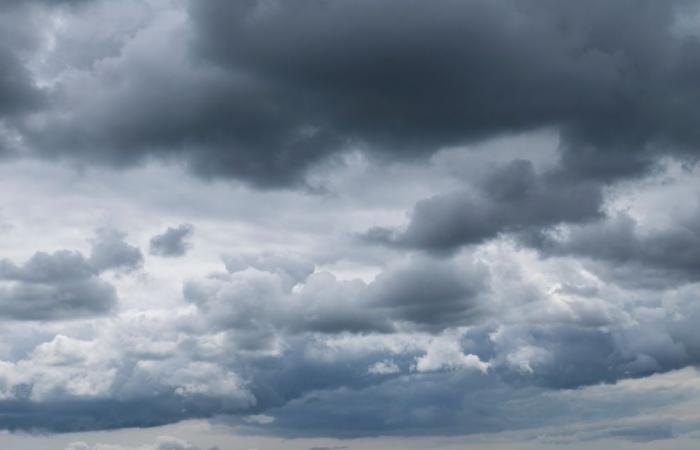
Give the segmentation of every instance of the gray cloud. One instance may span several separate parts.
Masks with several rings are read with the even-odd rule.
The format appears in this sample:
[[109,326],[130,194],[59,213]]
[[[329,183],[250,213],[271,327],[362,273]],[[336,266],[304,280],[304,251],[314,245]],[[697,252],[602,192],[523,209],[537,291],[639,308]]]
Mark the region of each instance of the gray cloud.
[[416,249],[439,254],[448,254],[468,245],[477,245],[504,235],[512,237],[517,243],[537,250],[542,257],[573,257],[588,263],[587,267],[603,279],[634,288],[668,288],[681,283],[698,281],[699,246],[700,234],[697,224],[698,212],[692,212],[686,217],[673,217],[668,226],[642,231],[636,220],[624,212],[604,212],[606,184],[596,181],[571,179],[561,166],[544,173],[536,173],[528,161],[516,160],[492,171],[474,183],[477,188],[436,195],[415,204],[405,229],[374,227],[359,235],[362,240],[397,248]]
[[537,175],[530,161],[516,160],[496,169],[477,184],[476,192],[465,190],[435,196],[418,202],[412,211],[409,224],[404,231],[378,227],[369,230],[361,237],[366,240],[400,247],[415,248],[436,252],[451,252],[464,245],[477,244],[505,233],[524,233],[538,235],[543,231],[559,224],[591,221],[602,216],[601,208],[603,200],[602,187],[599,183],[587,181],[572,182],[559,170]]
[[29,72],[24,69],[17,58],[5,45],[1,45],[0,48],[0,117],[8,116],[29,110],[37,107],[41,104],[42,96],[41,92],[34,85]]
[[[60,336],[39,345],[21,360],[0,366],[0,393],[12,400],[0,401],[5,427],[12,429],[34,428],[63,431],[159,425],[189,418],[225,415],[260,434],[354,437],[371,435],[458,434],[521,429],[561,424],[581,414],[580,407],[617,416],[636,405],[653,410],[659,403],[677,402],[679,397],[634,395],[587,402],[585,395],[571,403],[566,390],[675,370],[697,362],[697,309],[692,301],[697,291],[689,287],[675,302],[637,303],[577,303],[571,298],[542,293],[535,299],[512,294],[499,299],[497,290],[512,279],[499,279],[486,291],[485,269],[462,259],[445,261],[428,258],[414,258],[384,271],[374,282],[340,282],[327,274],[315,273],[291,284],[286,273],[269,264],[264,271],[251,267],[187,282],[184,297],[197,306],[197,312],[175,319],[171,310],[161,317],[153,313],[130,314],[93,341]],[[577,318],[551,312],[562,306],[587,309],[588,314]],[[368,369],[390,359],[395,369],[381,374],[368,373]],[[259,424],[244,419],[252,413],[274,417]],[[527,292],[529,288],[516,282],[516,292]],[[349,430],[345,424],[352,418],[356,424]]]
[[17,320],[35,320],[70,319],[107,313],[116,302],[116,293],[113,287],[97,277],[97,272],[79,252],[60,251],[52,254],[37,253],[22,266],[16,266],[7,259],[0,261],[0,280],[6,281],[0,289],[0,315]]
[[266,272],[277,274],[290,279],[291,282],[302,282],[315,271],[315,264],[301,255],[294,254],[273,253],[230,255],[224,256],[224,263],[228,272],[233,273],[252,267],[252,268]]
[[99,274],[105,270],[124,269],[132,269],[141,263],[141,252],[136,248],[130,246],[123,241],[124,235],[112,230],[102,230],[93,242],[90,258],[85,258],[80,252],[63,250],[52,253],[37,252],[20,267],[6,258],[0,261],[0,315],[16,320],[58,320],[73,319],[104,314],[111,310],[117,301],[116,291],[113,286],[99,278]]
[[[290,279],[289,274],[299,273],[297,263],[289,269],[292,259],[270,255],[264,255],[258,258],[251,258],[251,269],[244,270],[227,259],[227,264],[230,274],[216,274],[206,280],[187,282],[183,290],[186,299],[195,304],[219,326],[252,333],[268,333],[278,329],[286,329],[296,332],[314,331],[328,333],[351,332],[387,332],[402,326],[439,331],[450,326],[471,323],[484,312],[483,294],[488,288],[488,269],[475,263],[460,265],[427,258],[418,258],[388,269],[369,284],[359,281],[339,281],[329,273],[306,273],[302,278]],[[293,289],[296,283],[304,283],[301,289]]]
[[107,313],[116,304],[116,294],[114,289],[110,284],[94,278],[67,282],[60,282],[49,284],[34,284],[24,283],[9,287],[0,288],[0,315],[16,320],[50,320],[83,318]]
[[[47,163],[28,160],[8,191],[14,195],[7,251],[23,255],[34,231],[73,237],[101,221],[125,223],[129,230],[146,229],[170,216],[200,222],[197,252],[188,253],[192,226],[171,227],[150,239],[151,255],[187,257],[164,268],[155,261],[138,281],[122,275],[144,267],[144,254],[121,233],[104,229],[93,239],[88,253],[73,251],[38,252],[23,262],[0,259],[0,428],[59,432],[157,426],[194,418],[230,422],[247,432],[284,436],[451,435],[547,428],[551,442],[612,438],[644,442],[676,435],[668,420],[590,426],[579,435],[555,432],[575,420],[611,420],[678,404],[700,391],[679,383],[700,362],[698,216],[670,213],[662,219],[641,217],[661,202],[644,196],[654,170],[696,158],[700,49],[696,33],[679,28],[685,14],[698,14],[697,2],[508,0],[400,0],[129,2],[63,2],[60,10],[41,0],[24,7],[14,0],[0,7],[0,140],[24,155],[75,162],[86,171],[65,175],[62,164],[50,165],[61,182],[45,182],[30,169]],[[558,148],[539,150],[519,132],[545,128],[559,136]],[[182,176],[181,164],[199,177],[237,179],[258,188],[285,188],[266,193],[235,183],[205,183]],[[197,450],[192,444],[166,439],[144,449]],[[371,224],[393,223],[407,207],[411,212],[405,227],[375,227],[353,240]],[[692,183],[669,169],[664,183],[684,183],[684,195],[696,195]],[[135,298],[115,309],[117,287]],[[93,170],[92,164],[114,167],[145,166],[133,171]],[[471,144],[503,135],[516,136],[485,147]],[[325,187],[313,192],[289,189],[318,181]],[[51,202],[24,201],[25,191],[49,197]],[[66,215],[65,225],[42,221],[59,216],[53,208]],[[211,269],[222,253],[225,270]]]
[[[39,5],[53,7],[62,5],[83,3],[88,0],[61,0],[54,2],[39,0],[23,1],[7,0],[0,3],[0,38],[2,42],[0,46],[0,125],[9,126],[11,122],[26,113],[48,107],[48,98],[45,92],[37,85],[31,72],[25,65],[26,59],[26,52],[35,51],[39,40],[35,35],[37,30],[31,29],[34,25],[31,7]],[[7,146],[0,141],[0,152],[10,150]]]
[[175,228],[169,227],[164,233],[152,237],[150,241],[150,253],[154,255],[168,257],[176,257],[185,255],[190,246],[186,239],[192,236],[194,232],[194,227],[189,224],[182,224]]
[[[504,133],[547,126],[558,127],[562,133],[563,161],[571,176],[609,180],[646,171],[661,151],[689,155],[699,139],[691,118],[698,115],[693,93],[697,89],[698,39],[673,32],[674,19],[691,7],[685,2],[594,1],[585,8],[569,2],[458,1],[441,0],[428,6],[419,1],[380,1],[294,2],[190,2],[188,12],[192,28],[174,16],[157,19],[127,42],[119,55],[59,83],[50,92],[54,106],[20,128],[30,145],[45,156],[64,156],[120,166],[138,163],[148,156],[183,158],[196,173],[205,176],[232,176],[260,186],[285,186],[301,182],[308,168],[343,150],[359,147],[381,157],[405,159],[433,153],[439,149]],[[117,86],[109,82],[116,76],[128,81]]]
[[[426,429],[442,436],[522,430],[548,426],[549,430],[566,428],[573,418],[596,416],[599,420],[613,422],[604,430],[597,430],[599,439],[618,434],[622,438],[640,441],[649,441],[667,436],[668,426],[664,424],[641,426],[615,426],[614,419],[625,416],[624,409],[635,407],[638,414],[651,413],[666,405],[681,401],[684,389],[672,393],[668,391],[644,398],[622,387],[618,390],[610,386],[569,391],[551,391],[530,387],[517,387],[502,382],[491,376],[471,372],[459,371],[425,374],[406,383],[406,377],[389,380],[382,384],[352,389],[339,389],[310,393],[270,412],[276,417],[275,427],[256,427],[254,432],[289,437],[307,437],[321,435],[343,438],[390,435],[416,436]],[[560,436],[560,443],[586,440],[587,436]],[[355,424],[352,428],[344,427],[349,419]],[[546,432],[540,430],[536,432],[546,440]]]
[[110,229],[98,230],[97,237],[92,243],[92,249],[89,260],[89,263],[99,272],[107,270],[133,270],[142,265],[143,257],[140,249],[125,242],[126,234]]
[[429,260],[415,262],[381,274],[368,287],[369,306],[378,309],[382,315],[422,326],[441,329],[453,325],[461,325],[473,323],[484,311],[484,307],[480,301],[481,297],[488,288],[488,271],[486,267],[475,267],[470,270],[456,264],[435,263]]
[[563,236],[550,234],[534,244],[544,256],[573,256],[591,260],[602,264],[591,268],[602,277],[628,286],[654,288],[666,288],[700,280],[700,231],[697,213],[685,220],[676,220],[669,227],[642,232],[635,220],[624,212],[607,219],[573,227]]

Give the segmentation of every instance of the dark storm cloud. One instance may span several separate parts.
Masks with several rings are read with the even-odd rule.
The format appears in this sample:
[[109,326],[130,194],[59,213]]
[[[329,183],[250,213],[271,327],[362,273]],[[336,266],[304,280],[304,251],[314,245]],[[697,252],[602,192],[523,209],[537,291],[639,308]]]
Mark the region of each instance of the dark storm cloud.
[[0,118],[27,111],[41,105],[42,95],[38,88],[33,84],[31,76],[28,71],[24,68],[16,55],[8,48],[6,44],[0,44]]
[[8,259],[0,259],[0,315],[15,320],[62,320],[93,316],[107,313],[115,304],[117,300],[116,292],[113,286],[98,277],[102,271],[137,267],[140,262],[140,251],[124,242],[122,234],[114,231],[103,230],[93,242],[91,257],[85,258],[81,252],[62,250],[53,253],[37,252],[20,267]]
[[544,256],[573,256],[591,260],[602,264],[593,268],[602,278],[615,281],[631,287],[668,288],[686,282],[696,282],[700,280],[700,214],[696,213],[686,220],[675,220],[667,227],[642,232],[636,220],[623,212],[618,215],[588,224],[572,227],[565,236],[547,235],[534,244]]
[[475,268],[471,273],[455,264],[436,263],[429,260],[417,262],[382,274],[376,278],[368,288],[369,305],[388,317],[428,328],[443,329],[452,325],[461,325],[473,323],[484,311],[479,299],[488,288],[488,272],[485,268]]
[[464,245],[477,244],[505,233],[519,232],[537,235],[542,231],[561,223],[584,222],[600,217],[603,198],[602,187],[599,183],[587,181],[572,181],[559,170],[537,175],[531,163],[525,160],[516,160],[495,170],[478,183],[476,193],[465,190],[435,196],[418,202],[413,209],[408,227],[402,231],[378,227],[371,229],[361,236],[366,240],[400,247],[421,249],[433,252],[450,252]]
[[[570,391],[559,397],[558,393],[531,386],[512,386],[490,375],[466,372],[427,373],[406,383],[406,378],[395,378],[382,384],[352,389],[342,388],[311,393],[268,412],[277,419],[272,425],[243,427],[252,428],[254,433],[281,436],[289,438],[298,437],[329,436],[349,439],[368,436],[418,436],[429,430],[429,434],[447,436],[521,430],[549,426],[555,429],[569,425],[570,421],[593,416],[603,421],[625,416],[625,410],[633,410],[639,413],[656,411],[662,405],[680,401],[683,393],[664,392],[653,396],[641,396],[631,392],[603,397],[591,395],[586,391]],[[615,427],[611,425],[608,434],[618,433],[632,440],[636,431],[639,439],[653,440],[654,436],[661,438],[661,430],[650,424],[646,437],[642,427]],[[582,440],[576,436],[568,436],[570,442]]]
[[[564,425],[573,418],[634,414],[683,399],[678,391],[589,400],[584,389],[700,364],[698,286],[686,283],[700,281],[700,231],[697,216],[660,230],[642,231],[631,217],[604,215],[604,190],[620,179],[646,174],[664,153],[689,156],[700,139],[694,123],[700,115],[700,43],[671,29],[675,12],[687,7],[686,1],[424,0],[212,0],[188,2],[188,10],[155,13],[123,38],[106,39],[121,51],[89,51],[82,66],[53,77],[47,88],[35,87],[23,51],[0,52],[0,118],[38,155],[125,167],[155,158],[183,160],[198,175],[233,177],[262,187],[286,187],[301,183],[308,169],[348,148],[361,148],[381,160],[423,158],[445,147],[548,125],[561,131],[561,160],[552,168],[540,170],[520,158],[466,181],[462,189],[417,202],[405,229],[373,228],[362,238],[401,249],[427,251],[386,262],[372,281],[348,280],[297,254],[229,254],[223,258],[226,270],[184,282],[181,306],[170,297],[110,317],[108,321],[61,328],[64,335],[32,337],[17,347],[1,348],[0,373],[0,429],[70,431],[156,426],[188,419],[232,414],[256,432],[287,436],[448,435]],[[144,255],[119,232],[104,229],[94,238],[89,255],[70,251],[38,252],[23,264],[0,259],[0,316],[8,321],[69,319],[106,314],[117,303],[115,288],[101,278],[105,271],[128,272],[142,267]],[[525,254],[509,248],[496,257],[456,250],[504,235],[539,251],[543,257],[575,257],[589,272],[522,267]],[[182,224],[150,239],[151,255],[185,255],[193,228]],[[644,440],[670,435],[665,425],[615,428],[607,436]],[[245,421],[248,414],[269,414],[274,420]],[[635,288],[673,287],[663,295]],[[339,272],[356,261],[337,257]],[[305,245],[287,241],[281,226],[278,245]],[[82,60],[79,49],[64,61]],[[76,41],[55,39],[55,47]],[[188,447],[177,442],[161,450]]]
[[553,124],[572,130],[566,135],[571,142],[603,147],[605,158],[619,150],[612,136],[628,151],[652,138],[654,133],[694,136],[694,128],[668,123],[674,130],[646,129],[668,101],[676,107],[694,108],[691,103],[665,87],[669,77],[679,77],[694,85],[689,75],[696,66],[698,53],[693,41],[674,38],[669,31],[674,3],[589,1],[585,7],[572,2],[442,1],[429,3],[388,1],[287,2],[193,2],[192,9],[199,33],[198,49],[212,59],[235,69],[242,68],[296,90],[306,91],[313,101],[318,98],[336,130],[361,142],[404,153],[432,151],[437,147],[494,133]]
[[315,264],[301,255],[291,254],[267,253],[256,254],[228,255],[224,257],[224,263],[228,272],[232,273],[251,268],[288,277],[294,282],[302,282],[315,271]]
[[186,240],[194,234],[194,227],[189,224],[182,224],[175,228],[170,227],[163,233],[152,237],[150,241],[150,253],[154,255],[168,257],[174,257],[183,256],[191,246]]
[[4,416],[3,429],[12,430],[27,430],[58,432],[83,431],[126,428],[133,427],[153,427],[181,421],[190,418],[205,418],[217,413],[230,413],[237,412],[223,406],[223,401],[213,398],[198,398],[184,399],[173,394],[165,395],[161,394],[138,400],[125,400],[117,401],[113,399],[97,400],[81,400],[45,402],[36,403],[25,401],[0,401],[0,412]]
[[[403,230],[375,226],[359,236],[363,240],[399,248],[417,249],[435,253],[450,253],[463,246],[477,244],[508,233],[517,243],[537,250],[542,257],[568,256],[577,258],[602,279],[632,288],[665,289],[679,284],[700,281],[700,231],[697,211],[686,218],[672,217],[670,223],[664,227],[643,231],[635,219],[623,213],[603,213],[605,182],[572,178],[570,172],[560,166],[538,175],[528,161],[516,160],[493,171],[475,183],[477,190],[466,190],[443,194],[419,201],[412,210],[408,224]],[[556,228],[565,224],[564,232]]]
[[[695,37],[678,35],[673,28],[675,14],[693,6],[684,1],[653,2],[649,1],[536,2],[439,0],[434,2],[386,0],[382,1],[215,1],[189,3],[192,30],[172,30],[159,23],[135,38],[118,57],[83,74],[95,96],[90,98],[69,79],[53,89],[54,108],[46,111],[42,121],[25,124],[22,132],[42,154],[118,165],[133,164],[150,155],[183,157],[194,171],[205,176],[233,176],[264,187],[296,184],[310,166],[349,147],[359,147],[388,158],[407,158],[429,154],[441,148],[504,133],[553,125],[562,131],[563,162],[572,177],[609,180],[649,169],[659,149],[690,154],[700,139],[695,124],[700,67],[700,45]],[[150,32],[174,36],[156,45]],[[118,86],[110,82],[116,78],[124,80]]]

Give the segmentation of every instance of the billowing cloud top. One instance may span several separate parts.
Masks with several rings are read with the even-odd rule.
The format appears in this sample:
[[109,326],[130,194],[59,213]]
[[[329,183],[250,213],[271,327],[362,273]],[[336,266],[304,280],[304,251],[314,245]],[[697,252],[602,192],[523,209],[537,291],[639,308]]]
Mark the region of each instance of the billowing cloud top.
[[[1,429],[58,432],[152,427],[201,418],[253,436],[334,437],[532,433],[529,440],[655,440],[689,436],[697,420],[678,404],[700,397],[700,335],[695,325],[700,316],[700,202],[697,165],[700,109],[700,2],[693,0],[431,0],[104,0],[48,1],[0,2],[0,423]],[[143,449],[200,449],[183,439],[163,437]],[[69,450],[127,448],[75,440]]]

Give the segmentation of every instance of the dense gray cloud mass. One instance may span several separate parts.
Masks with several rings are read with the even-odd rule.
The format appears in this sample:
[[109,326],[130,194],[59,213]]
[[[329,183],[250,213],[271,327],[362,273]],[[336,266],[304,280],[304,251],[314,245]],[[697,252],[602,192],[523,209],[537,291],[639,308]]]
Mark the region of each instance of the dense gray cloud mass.
[[191,224],[182,224],[175,228],[170,227],[162,234],[154,236],[150,241],[150,253],[154,255],[168,257],[174,257],[183,256],[191,245],[185,240],[193,235],[194,228]]
[[99,272],[107,270],[132,270],[137,268],[142,264],[143,258],[141,250],[125,242],[126,234],[113,230],[99,230],[97,237],[92,244],[92,249],[89,260],[90,265]]
[[117,301],[116,291],[113,286],[99,278],[99,274],[106,270],[136,267],[141,261],[141,252],[136,248],[130,246],[123,241],[124,235],[112,230],[101,230],[93,243],[90,258],[85,258],[80,252],[63,250],[52,253],[37,252],[20,267],[7,259],[0,259],[0,315],[14,320],[42,320],[73,319],[104,314],[111,310]]
[[[498,290],[508,286],[487,286],[485,268],[465,260],[447,261],[417,258],[386,270],[371,283],[339,281],[329,274],[314,273],[291,284],[282,258],[278,267],[271,263],[263,270],[250,267],[187,282],[184,297],[197,306],[197,312],[175,320],[169,313],[151,318],[146,313],[124,318],[122,324],[91,341],[59,336],[38,346],[27,358],[0,367],[0,394],[9,399],[0,403],[8,429],[38,428],[59,431],[157,425],[194,417],[209,417],[219,414],[271,414],[274,420],[245,423],[256,432],[298,436],[327,435],[349,437],[368,435],[429,433],[452,434],[510,430],[556,424],[550,418],[553,410],[559,410],[566,421],[567,402],[552,401],[549,392],[665,372],[697,363],[698,351],[692,288],[682,295],[669,310],[653,304],[618,306],[571,293],[555,299],[542,291],[535,297],[510,294],[502,298]],[[541,406],[541,414],[524,414],[531,401]],[[345,425],[351,418],[357,423],[350,431]],[[371,370],[379,365],[390,370]]]
[[[484,309],[480,296],[488,285],[488,270],[484,267],[452,264],[428,259],[416,259],[388,270],[368,284],[358,281],[339,281],[329,273],[317,273],[289,282],[288,260],[264,254],[262,261],[278,261],[275,265],[262,268],[258,265],[261,259],[253,258],[251,267],[244,271],[232,270],[229,258],[226,265],[232,273],[228,275],[215,274],[208,280],[188,282],[184,288],[185,298],[199,306],[213,321],[223,327],[257,333],[287,328],[297,332],[313,331],[327,333],[352,332],[387,332],[403,325],[440,331],[451,325],[470,323]],[[303,289],[293,290],[294,282],[304,282]]]
[[495,170],[478,183],[476,193],[468,190],[438,195],[418,202],[415,206],[406,230],[400,231],[378,227],[370,229],[363,235],[363,239],[401,247],[417,248],[435,252],[451,252],[464,245],[477,244],[505,233],[517,232],[538,235],[544,230],[562,223],[574,223],[590,221],[600,217],[603,198],[601,184],[588,181],[571,181],[560,171],[536,175],[531,162],[524,160],[517,160]]
[[396,154],[423,152],[490,134],[546,125],[562,125],[571,170],[598,177],[639,170],[647,142],[660,139],[683,145],[698,141],[692,124],[682,119],[693,116],[694,102],[685,96],[695,89],[692,72],[697,69],[698,49],[696,39],[674,36],[670,30],[675,8],[683,7],[682,2],[588,2],[585,7],[572,2],[444,1],[430,3],[385,1],[296,2],[193,2],[192,7],[199,38],[197,50],[233,70],[248,71],[276,86],[307,94],[310,111],[304,118],[307,126],[333,130],[346,138]]
[[549,235],[536,244],[542,253],[549,256],[574,255],[602,262],[603,266],[598,269],[601,277],[643,287],[669,287],[685,282],[696,282],[700,280],[700,223],[697,212],[687,220],[678,220],[671,227],[648,231],[640,231],[635,219],[623,213],[617,216],[574,228],[564,237]]
[[[700,210],[697,120],[700,116],[700,2],[695,0],[538,0],[81,0],[12,2],[0,2],[0,229],[0,429],[55,433],[160,426],[193,419],[231,426],[246,434],[285,437],[443,436],[526,431],[555,445],[586,440],[648,442],[694,431],[700,392],[700,305]],[[138,450],[200,450],[185,440],[164,437]],[[91,440],[75,439],[69,450],[123,449]]]
[[232,176],[262,186],[282,186],[298,183],[310,167],[341,151],[358,147],[384,157],[405,159],[490,136],[546,126],[558,127],[562,133],[563,162],[572,176],[601,179],[637,174],[649,168],[659,151],[691,155],[698,138],[692,118],[698,115],[695,98],[700,47],[695,36],[673,32],[676,17],[693,9],[687,2],[594,1],[583,7],[572,2],[457,1],[443,0],[434,3],[385,1],[283,2],[233,1],[189,2],[188,21],[177,15],[161,18],[134,36],[117,55],[67,77],[48,90],[53,105],[19,128],[38,153],[117,165],[133,164],[151,155],[183,157],[194,171],[205,176]]
[[0,37],[3,41],[0,45],[0,120],[33,110],[48,105],[46,94],[36,83],[32,73],[25,65],[26,59],[25,51],[35,49],[38,42],[36,30],[32,30],[33,23],[31,7],[36,6],[47,6],[52,7],[84,3],[91,0],[61,0],[57,1],[37,0],[24,1],[18,0],[3,0],[0,4]]
[[0,289],[0,315],[17,320],[39,320],[72,319],[97,315],[106,313],[112,308],[116,301],[116,295],[113,287],[107,283],[93,277],[85,279],[72,281],[63,281],[51,284],[21,283],[11,287],[4,287]]
[[31,80],[31,75],[23,68],[15,55],[4,44],[0,48],[0,118],[21,112],[38,106],[42,98],[41,92],[34,86]]
[[380,309],[380,314],[422,326],[440,329],[453,325],[472,323],[484,308],[480,301],[480,297],[488,288],[488,269],[477,265],[469,270],[465,265],[434,263],[429,260],[414,262],[382,274],[368,287],[369,305]]

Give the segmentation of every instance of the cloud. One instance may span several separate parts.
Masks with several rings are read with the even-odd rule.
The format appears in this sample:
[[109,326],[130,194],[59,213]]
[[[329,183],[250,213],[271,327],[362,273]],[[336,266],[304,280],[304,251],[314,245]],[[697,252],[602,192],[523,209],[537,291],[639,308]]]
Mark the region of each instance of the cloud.
[[[154,444],[145,445],[137,447],[128,447],[119,445],[99,444],[90,445],[84,442],[75,442],[68,445],[65,450],[206,450],[184,440],[168,436],[159,436]],[[213,447],[207,450],[218,450]]]
[[422,327],[440,329],[453,325],[460,325],[472,323],[483,313],[482,296],[488,289],[489,274],[486,267],[475,264],[470,268],[467,264],[447,263],[434,260],[417,258],[409,263],[397,266],[378,276],[368,287],[369,306],[377,309],[390,317]]
[[194,234],[194,227],[189,224],[182,224],[175,228],[169,227],[164,233],[152,237],[150,241],[150,253],[154,255],[168,257],[176,257],[185,255],[190,245],[186,240]]
[[391,360],[387,360],[383,361],[380,361],[372,365],[367,371],[369,374],[380,375],[393,374],[398,373],[402,370]]
[[[697,31],[678,27],[697,18],[697,4],[685,2],[510,0],[393,0],[156,2],[136,0],[51,3],[38,0],[25,7],[14,1],[0,5],[0,140],[3,151],[40,159],[4,166],[3,179],[13,179],[5,259],[0,259],[0,426],[12,430],[62,432],[157,426],[195,418],[227,422],[245,432],[283,436],[457,435],[529,430],[531,440],[567,442],[609,438],[642,441],[676,436],[676,410],[654,421],[656,410],[680,406],[700,392],[692,367],[700,362],[698,216],[687,204],[698,196],[695,178],[700,54]],[[20,262],[29,244],[57,250],[102,223],[121,223],[156,256],[183,257],[172,265],[149,259],[119,231],[100,229],[86,251],[39,251]],[[184,441],[163,439],[143,449],[197,449]],[[182,218],[156,236],[139,234],[170,217]],[[188,252],[194,231],[189,222],[198,223],[197,252]],[[74,443],[80,450],[108,449],[107,444]],[[689,175],[668,169],[683,162]],[[61,162],[68,161],[82,170],[71,172]],[[632,415],[651,415],[637,424]]]
[[37,36],[36,23],[36,10],[32,7],[52,8],[83,3],[89,0],[63,0],[52,2],[41,0],[22,1],[8,0],[0,4],[0,79],[0,157],[9,156],[16,156],[21,146],[16,140],[20,139],[15,125],[28,113],[40,111],[49,106],[49,97],[46,91],[39,86],[33,73],[27,65],[28,55],[36,51],[40,46],[41,38]]
[[255,424],[264,425],[274,423],[274,417],[263,415],[252,415],[244,418],[244,421]]
[[495,169],[476,184],[476,193],[467,189],[435,196],[420,201],[415,205],[405,230],[376,227],[361,235],[361,239],[397,247],[414,248],[436,253],[453,252],[462,246],[478,244],[506,233],[525,233],[537,236],[543,231],[563,223],[578,223],[591,221],[602,216],[603,193],[601,184],[587,181],[579,182],[570,180],[559,168],[543,174],[536,173],[530,161],[518,159]]
[[101,230],[93,242],[90,258],[85,258],[80,252],[63,250],[52,253],[38,252],[22,265],[18,266],[8,259],[0,259],[0,315],[13,320],[67,320],[107,314],[117,302],[117,295],[114,287],[98,276],[106,270],[124,269],[133,269],[141,263],[141,253],[137,248],[130,246],[123,241],[124,235],[111,230]]
[[92,249],[89,261],[92,266],[99,272],[107,270],[121,270],[128,271],[133,270],[141,266],[143,262],[143,257],[141,251],[136,247],[130,245],[124,241],[126,234],[110,229],[104,229],[97,232],[97,237],[92,244]]
[[474,247],[504,237],[512,239],[520,245],[537,250],[541,257],[575,258],[602,279],[632,288],[662,289],[698,280],[697,268],[700,257],[697,251],[700,232],[697,225],[698,211],[696,206],[670,215],[664,224],[648,226],[625,211],[610,206],[615,200],[609,185],[599,182],[571,179],[560,165],[542,173],[535,173],[532,163],[524,160],[515,160],[494,169],[464,189],[420,200],[411,211],[408,223],[403,228],[373,227],[358,235],[361,241],[399,249],[419,250],[442,256],[453,254],[466,246]]
[[650,3],[594,1],[586,8],[557,2],[471,1],[441,0],[427,8],[421,1],[362,1],[311,2],[294,6],[281,2],[190,2],[187,9],[145,16],[146,25],[124,41],[119,51],[80,71],[69,71],[45,92],[52,104],[16,127],[35,154],[117,166],[138,164],[152,157],[184,160],[194,173],[207,177],[234,177],[260,187],[280,187],[303,184],[308,170],[348,149],[362,149],[382,159],[405,160],[432,154],[442,148],[518,131],[554,126],[561,131],[563,162],[572,177],[608,180],[645,172],[660,153],[692,155],[698,137],[690,117],[698,115],[692,93],[697,89],[698,46],[695,37],[674,32],[675,19],[690,7],[681,1]]
[[602,277],[619,283],[638,287],[661,288],[676,286],[680,283],[697,282],[700,276],[698,269],[700,262],[700,231],[696,213],[689,218],[676,220],[669,226],[642,232],[636,220],[624,212],[602,220],[573,227],[564,235],[550,234],[536,245],[544,256],[573,256],[592,260],[600,265],[592,265],[591,269]]
[[68,320],[106,314],[115,304],[117,300],[115,289],[109,284],[92,277],[88,279],[47,284],[21,283],[14,286],[0,288],[0,315],[15,320]]
[[250,254],[228,255],[224,256],[224,263],[229,273],[234,273],[251,267],[258,270],[279,275],[289,279],[292,283],[305,281],[304,280],[315,271],[315,264],[302,255],[291,253],[268,253],[256,253]]
[[[471,323],[482,313],[481,295],[488,285],[488,273],[486,268],[474,263],[462,266],[428,258],[416,258],[387,270],[368,285],[360,280],[339,281],[328,272],[308,273],[313,266],[299,265],[298,261],[270,255],[250,259],[251,265],[248,269],[242,270],[238,260],[225,259],[229,274],[215,274],[210,278],[186,283],[183,290],[185,298],[194,304],[219,327],[251,332],[278,329],[284,329],[294,332],[312,331],[330,333],[345,331],[360,332],[388,332],[396,327],[405,326],[422,329],[439,330],[454,325]],[[303,283],[296,289],[295,283]]]
[[234,368],[215,360],[195,356],[187,347],[172,343],[182,329],[172,322],[173,316],[171,311],[161,314],[128,314],[124,317],[103,321],[89,334],[79,337],[60,334],[42,341],[29,351],[13,359],[0,361],[0,410],[5,418],[4,429],[38,430],[58,432],[156,426],[196,417],[203,418],[218,414],[249,411],[256,401]]
[[333,447],[313,447],[308,450],[343,450],[349,448],[345,446],[335,446]]
[[[341,438],[352,438],[360,436],[416,436],[429,429],[429,434],[445,436],[496,432],[506,430],[511,432],[528,430],[536,436],[546,436],[554,430],[592,427],[584,417],[596,417],[590,422],[606,424],[598,427],[598,439],[612,435],[627,428],[631,439],[634,432],[632,424],[616,423],[617,419],[628,417],[629,408],[635,407],[635,416],[648,415],[653,424],[655,412],[681,401],[683,395],[694,395],[695,388],[680,387],[659,394],[657,384],[640,382],[593,386],[575,390],[552,391],[530,386],[518,388],[475,370],[423,373],[407,382],[406,377],[397,377],[380,384],[352,389],[342,388],[311,393],[274,410],[276,420],[274,428],[264,427],[253,428],[257,433],[279,435],[285,437],[331,436]],[[585,441],[585,436],[575,436],[575,431],[568,430],[572,434],[561,439],[565,442]],[[343,426],[349,420],[355,421],[351,430]],[[660,384],[664,386],[673,386],[670,378]],[[659,438],[650,431],[647,440]],[[639,396],[640,390],[650,395]],[[640,441],[645,439],[640,429]],[[657,433],[665,427],[659,425]],[[664,377],[654,378],[661,381]]]
[[419,372],[426,372],[444,370],[469,369],[475,369],[484,372],[488,370],[489,364],[482,361],[475,354],[464,354],[458,342],[453,339],[440,339],[438,338],[431,341],[425,354],[417,359],[415,364],[412,369]]
[[[676,298],[657,303],[609,302],[606,321],[590,320],[591,313],[574,315],[576,291],[534,292],[511,267],[504,277],[498,262],[490,261],[489,287],[478,300],[470,296],[475,286],[484,286],[483,269],[464,257],[446,261],[415,257],[387,269],[372,282],[342,281],[317,272],[294,284],[277,267],[237,269],[232,273],[219,273],[185,284],[184,296],[196,307],[125,313],[95,326],[90,336],[60,335],[41,341],[14,361],[0,361],[0,411],[8,428],[65,431],[159,425],[189,418],[225,415],[240,426],[261,434],[353,437],[384,434],[455,434],[524,429],[559,423],[579,414],[581,405],[615,415],[624,413],[609,407],[616,402],[630,402],[630,397],[588,402],[584,393],[573,401],[565,396],[629,378],[642,378],[695,364],[698,358],[695,297],[697,286],[689,286]],[[426,311],[414,317],[415,299],[407,294],[424,295]],[[463,300],[440,301],[442,292],[458,293],[467,285]],[[677,402],[677,398],[645,396],[646,403]],[[442,283],[428,284],[420,275],[439,270],[445,273],[429,277]],[[350,432],[345,425],[352,417],[357,423]],[[474,316],[468,312],[485,304],[489,305]],[[413,292],[416,285],[426,286],[424,292]],[[347,322],[355,316],[362,327]],[[451,314],[433,314],[443,308]]]
[[27,111],[40,106],[43,98],[41,93],[37,87],[33,84],[30,73],[22,66],[17,57],[4,44],[0,48],[0,61],[2,61],[0,72],[0,118]]

